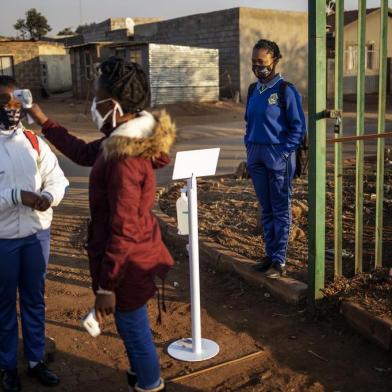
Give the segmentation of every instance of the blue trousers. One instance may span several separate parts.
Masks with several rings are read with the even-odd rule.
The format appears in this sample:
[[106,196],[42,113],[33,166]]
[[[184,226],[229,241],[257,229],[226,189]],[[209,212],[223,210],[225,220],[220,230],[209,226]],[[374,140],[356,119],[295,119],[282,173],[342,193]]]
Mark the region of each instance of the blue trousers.
[[160,368],[159,361],[151,333],[146,305],[134,311],[126,312],[116,311],[115,318],[118,331],[124,343],[128,356],[131,368],[136,374],[139,386],[144,389],[152,389],[160,386]]
[[50,230],[43,230],[34,235],[20,239],[0,239],[0,369],[11,370],[17,368],[18,325],[16,308],[17,290],[19,291],[19,302],[25,355],[28,361],[38,362],[44,359],[45,343],[45,305],[44,301],[45,277],[49,257],[50,245]]
[[283,265],[285,265],[292,218],[291,213],[292,182],[295,171],[295,151],[287,156],[284,156],[281,145],[268,145],[254,144],[250,143],[247,148],[247,162],[248,170],[252,179],[257,197],[261,205],[262,214],[261,219],[264,234],[265,248],[266,255]]

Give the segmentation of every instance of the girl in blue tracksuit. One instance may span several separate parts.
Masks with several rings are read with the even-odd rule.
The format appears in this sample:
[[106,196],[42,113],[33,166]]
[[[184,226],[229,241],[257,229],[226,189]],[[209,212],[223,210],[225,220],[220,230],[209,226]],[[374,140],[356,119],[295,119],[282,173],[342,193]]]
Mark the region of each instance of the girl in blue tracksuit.
[[262,215],[261,219],[263,227],[266,256],[255,265],[255,269],[271,277],[276,277],[283,274],[285,264],[291,224],[291,205],[292,183],[295,171],[296,151],[302,142],[306,131],[306,124],[300,94],[294,86],[284,81],[283,77],[275,71],[281,55],[278,45],[274,42],[266,40],[260,40],[255,44],[252,56],[253,71],[258,80],[256,84],[250,86],[245,115],[246,126],[245,143],[247,151],[247,166],[254,185],[255,191],[262,208]]

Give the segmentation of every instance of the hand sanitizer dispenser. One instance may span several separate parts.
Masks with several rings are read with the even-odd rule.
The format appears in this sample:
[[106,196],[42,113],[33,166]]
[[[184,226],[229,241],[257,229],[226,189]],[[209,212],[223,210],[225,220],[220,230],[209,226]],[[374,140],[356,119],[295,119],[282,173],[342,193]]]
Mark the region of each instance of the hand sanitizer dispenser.
[[182,188],[181,190],[181,194],[176,203],[177,214],[178,232],[179,235],[189,235],[189,220],[188,222],[189,211],[187,193],[187,188]]

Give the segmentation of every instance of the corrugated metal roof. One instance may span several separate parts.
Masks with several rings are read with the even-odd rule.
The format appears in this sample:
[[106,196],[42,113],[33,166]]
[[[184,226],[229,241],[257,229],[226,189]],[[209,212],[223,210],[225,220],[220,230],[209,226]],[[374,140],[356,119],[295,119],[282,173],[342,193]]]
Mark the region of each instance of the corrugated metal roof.
[[69,46],[68,49],[78,48],[80,47],[84,47],[92,45],[103,45],[110,44],[113,42],[103,41],[99,41],[95,42],[90,42],[76,45],[72,46]]
[[144,46],[149,44],[149,42],[137,41],[138,42],[132,41],[118,41],[114,42],[111,42],[107,45],[104,46],[111,47],[120,47],[137,46]]

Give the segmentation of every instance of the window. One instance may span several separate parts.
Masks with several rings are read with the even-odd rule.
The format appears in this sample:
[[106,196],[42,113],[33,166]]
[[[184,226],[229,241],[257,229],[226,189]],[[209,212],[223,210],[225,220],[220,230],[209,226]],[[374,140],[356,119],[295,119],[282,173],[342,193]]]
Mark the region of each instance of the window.
[[133,49],[134,50],[130,50],[130,61],[136,63],[140,65],[144,65],[142,63],[142,52],[141,50]]
[[85,78],[88,80],[92,80],[93,78],[93,66],[91,54],[89,51],[85,51],[84,53],[85,71]]
[[375,68],[375,55],[376,57],[375,45],[374,43],[370,43],[366,45],[366,68],[370,70],[376,69]]
[[[358,67],[358,44],[351,44],[347,46],[346,53],[346,70],[349,72],[353,72],[357,71]],[[375,45],[372,41],[371,43],[366,44],[365,53],[365,65],[366,69],[370,70],[374,70],[376,67],[377,53],[375,49]]]
[[116,48],[115,51],[116,58],[117,57],[124,59],[126,58],[126,53],[125,48]]
[[357,48],[358,48],[356,44],[349,44],[346,50],[346,70],[352,72],[356,71],[357,69],[358,52]]
[[13,77],[14,76],[13,57],[11,56],[0,56],[0,75],[5,75]]

